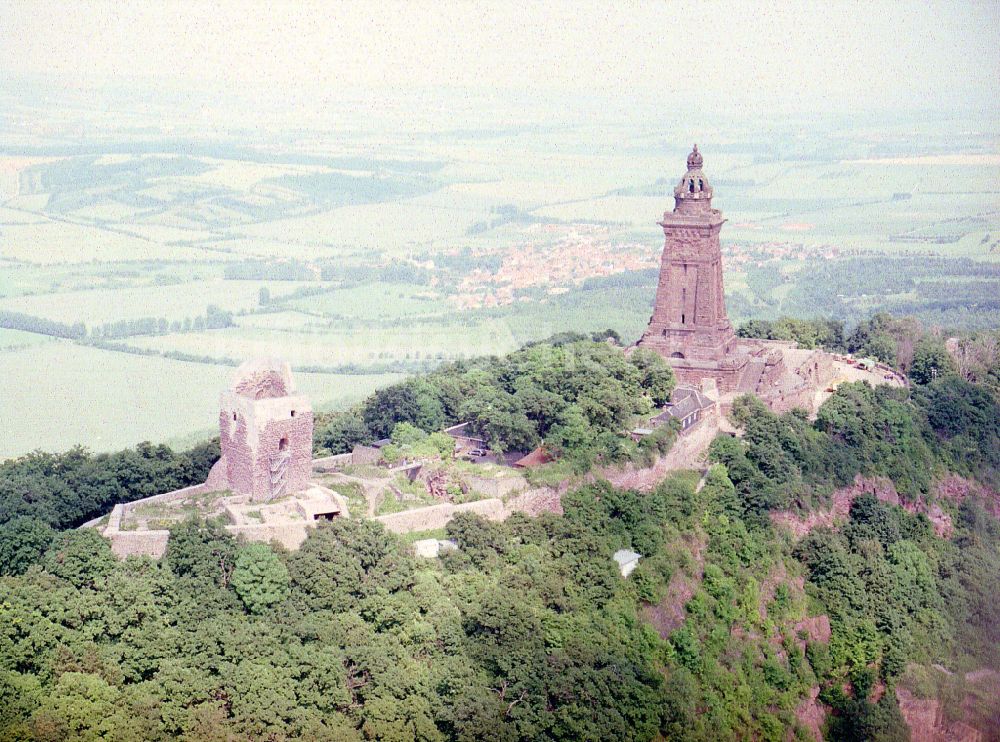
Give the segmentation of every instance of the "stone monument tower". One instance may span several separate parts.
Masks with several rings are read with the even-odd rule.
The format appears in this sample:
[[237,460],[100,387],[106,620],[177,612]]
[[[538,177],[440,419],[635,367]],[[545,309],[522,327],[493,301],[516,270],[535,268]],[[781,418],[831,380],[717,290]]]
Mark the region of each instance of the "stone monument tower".
[[220,408],[220,435],[222,456],[229,486],[235,494],[249,495],[252,501],[266,501],[302,490],[309,486],[312,461],[313,416],[309,400],[304,396],[296,394],[289,364],[275,359],[260,359],[247,362],[240,366],[229,389],[222,393]]
[[748,357],[737,345],[735,335],[726,312],[719,236],[724,220],[720,211],[711,207],[713,191],[702,169],[703,158],[696,145],[687,158],[687,171],[674,191],[675,207],[664,214],[660,224],[666,236],[654,308],[649,324],[637,346],[655,350],[668,360],[681,381],[696,384],[707,378],[714,378],[721,392],[735,390]]

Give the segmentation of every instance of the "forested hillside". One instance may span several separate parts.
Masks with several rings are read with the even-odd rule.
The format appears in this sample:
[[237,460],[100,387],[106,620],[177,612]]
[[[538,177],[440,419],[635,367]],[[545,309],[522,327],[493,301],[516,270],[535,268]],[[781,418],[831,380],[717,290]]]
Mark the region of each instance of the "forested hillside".
[[[744,434],[713,442],[708,473],[676,472],[649,493],[621,490],[596,480],[563,494],[563,514],[490,522],[462,515],[447,527],[459,548],[435,560],[416,559],[405,541],[363,518],[322,524],[297,552],[235,541],[216,524],[191,521],[176,528],[163,560],[115,560],[106,541],[91,530],[65,530],[96,507],[88,500],[66,512],[26,509],[24,492],[11,489],[36,461],[32,482],[48,487],[42,503],[83,490],[115,461],[122,491],[138,487],[133,456],[72,467],[44,455],[7,465],[1,486],[4,504],[0,588],[0,739],[221,740],[350,740],[807,739],[818,728],[833,740],[908,739],[895,689],[936,697],[989,736],[1000,734],[995,701],[969,685],[943,693],[932,663],[959,677],[970,671],[1000,671],[995,597],[1000,591],[1000,406],[990,384],[969,380],[943,361],[913,390],[845,384],[823,405],[814,421],[797,412],[777,416],[751,397],[738,400],[733,413]],[[502,447],[516,431],[534,442],[558,440],[552,430],[575,406],[586,423],[583,463],[608,456],[601,435],[620,435],[606,395],[588,395],[586,376],[632,385],[647,406],[658,388],[639,362],[613,363],[607,344],[544,344],[408,382],[331,421],[327,434],[356,425],[358,437],[382,435],[403,420],[431,431],[459,415],[435,404],[449,388],[462,415],[489,402],[519,424],[483,429]],[[843,520],[822,523],[798,540],[776,523],[779,517],[807,520],[827,508],[860,476],[892,484],[898,503],[855,493]],[[623,547],[643,555],[637,570],[624,579],[611,556]],[[968,486],[958,495],[942,490],[941,483],[959,474]],[[559,412],[529,415],[529,400],[548,403]],[[163,475],[187,478],[163,451]],[[934,505],[947,530],[925,514]],[[577,444],[565,437],[565,454],[572,458]]]

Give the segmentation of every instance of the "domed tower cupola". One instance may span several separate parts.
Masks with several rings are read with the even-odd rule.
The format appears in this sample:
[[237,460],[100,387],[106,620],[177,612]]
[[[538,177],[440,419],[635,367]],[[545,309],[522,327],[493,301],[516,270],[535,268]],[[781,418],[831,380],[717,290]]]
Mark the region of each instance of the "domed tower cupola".
[[703,157],[695,144],[692,151],[687,158],[687,171],[674,191],[675,199],[675,211],[684,213],[711,212],[712,189],[707,178],[702,171]]

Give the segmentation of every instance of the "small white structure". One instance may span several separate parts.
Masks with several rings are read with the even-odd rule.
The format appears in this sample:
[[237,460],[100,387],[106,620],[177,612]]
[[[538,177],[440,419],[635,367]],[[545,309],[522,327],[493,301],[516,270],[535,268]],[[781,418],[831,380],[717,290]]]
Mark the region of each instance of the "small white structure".
[[452,540],[426,539],[412,542],[416,556],[430,559],[438,557],[442,552],[457,550],[458,546],[456,542]]
[[636,552],[624,549],[615,552],[613,556],[614,561],[618,564],[620,572],[623,578],[628,577],[637,567],[642,555]]

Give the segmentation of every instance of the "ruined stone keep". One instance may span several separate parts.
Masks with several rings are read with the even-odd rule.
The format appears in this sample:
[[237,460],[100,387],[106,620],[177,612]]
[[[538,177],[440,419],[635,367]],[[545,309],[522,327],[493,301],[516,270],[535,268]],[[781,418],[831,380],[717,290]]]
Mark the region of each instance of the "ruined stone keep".
[[702,169],[703,158],[696,145],[687,158],[687,171],[674,191],[675,208],[665,213],[659,225],[664,229],[665,241],[654,308],[649,324],[637,346],[655,350],[669,361],[681,381],[696,384],[707,378],[714,378],[722,392],[735,390],[748,360],[747,353],[737,345],[735,334],[726,312],[720,242],[719,238],[724,219],[720,211],[712,208],[712,188]]
[[307,397],[296,394],[289,364],[275,359],[262,359],[245,363],[236,372],[232,386],[222,393],[220,405],[220,435],[222,456],[230,489],[237,494],[249,495],[252,501],[266,501],[303,490],[308,486],[312,462],[313,413]]

